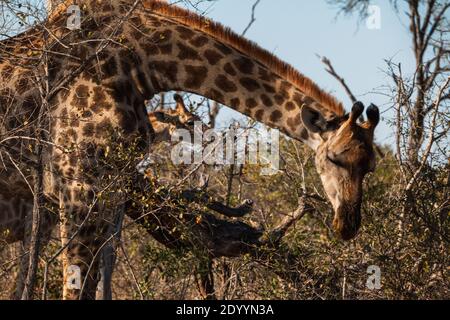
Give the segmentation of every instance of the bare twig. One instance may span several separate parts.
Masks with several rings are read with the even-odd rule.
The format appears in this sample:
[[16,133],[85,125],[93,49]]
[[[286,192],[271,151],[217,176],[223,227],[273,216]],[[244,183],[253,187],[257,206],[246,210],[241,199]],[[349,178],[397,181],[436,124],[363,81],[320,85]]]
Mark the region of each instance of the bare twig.
[[325,56],[321,57],[319,55],[319,58],[321,58],[321,62],[326,66],[326,71],[336,79],[338,80],[341,85],[342,85],[346,92],[353,104],[354,103],[358,101],[346,83],[343,77],[339,76],[332,65],[330,60],[326,57]]
[[120,247],[122,252],[124,256],[124,259],[127,265],[130,270],[131,274],[133,278],[134,283],[139,293],[141,300],[144,300],[144,296],[141,288],[140,287],[139,282],[136,277],[135,272],[130,262],[130,260],[127,253],[125,248],[122,242],[121,241],[119,247]]
[[242,33],[243,37],[245,35],[254,23],[256,21],[255,12],[257,7],[261,0],[256,0],[252,7],[252,11],[250,21]]
[[444,92],[447,88],[450,83],[450,77],[448,77],[445,82],[440,88],[437,96],[433,104],[434,106],[434,112],[432,117],[430,130],[428,142],[424,152],[419,166],[411,178],[407,185],[406,190],[408,191],[412,188],[413,184],[422,171],[427,162],[429,156],[433,145],[435,141],[435,131],[437,123],[437,116]]

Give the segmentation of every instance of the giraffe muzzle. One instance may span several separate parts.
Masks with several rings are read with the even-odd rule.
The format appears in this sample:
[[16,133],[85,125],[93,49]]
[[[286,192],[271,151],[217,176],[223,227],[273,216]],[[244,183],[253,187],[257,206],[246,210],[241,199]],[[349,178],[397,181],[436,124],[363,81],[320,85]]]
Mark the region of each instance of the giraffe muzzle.
[[334,230],[342,240],[348,241],[356,237],[361,224],[361,213],[360,204],[356,204],[354,205],[344,205],[340,206],[335,214],[333,222],[333,228]]

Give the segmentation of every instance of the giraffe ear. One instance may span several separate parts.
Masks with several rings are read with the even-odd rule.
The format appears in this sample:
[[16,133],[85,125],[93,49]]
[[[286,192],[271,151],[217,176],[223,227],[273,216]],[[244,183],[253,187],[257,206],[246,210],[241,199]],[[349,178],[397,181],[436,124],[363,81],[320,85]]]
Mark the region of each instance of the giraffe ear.
[[308,106],[303,106],[301,112],[301,118],[303,123],[308,131],[315,133],[321,133],[327,130],[327,122],[326,120],[321,113],[314,109]]

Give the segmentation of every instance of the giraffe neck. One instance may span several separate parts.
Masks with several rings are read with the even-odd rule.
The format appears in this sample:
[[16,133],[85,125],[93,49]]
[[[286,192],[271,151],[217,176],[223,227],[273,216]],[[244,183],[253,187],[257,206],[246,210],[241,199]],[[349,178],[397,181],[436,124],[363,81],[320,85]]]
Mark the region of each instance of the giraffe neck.
[[[335,114],[342,115],[343,110],[340,104],[318,89],[316,85],[287,65],[273,57],[275,61],[274,65],[259,56],[267,55],[255,45],[242,39],[226,41],[236,35],[229,35],[228,29],[212,31],[203,26],[202,18],[194,17],[191,23],[182,15],[189,14],[176,7],[175,12],[168,12],[174,7],[161,1],[145,1],[129,13],[134,1],[124,0],[113,3],[105,1],[100,8],[96,1],[90,0],[87,6],[97,32],[104,34],[119,22],[117,17],[129,14],[126,22],[120,25],[117,34],[120,45],[111,45],[97,59],[100,63],[95,81],[111,87],[124,99],[132,101],[143,101],[160,92],[178,90],[194,93],[216,101],[271,127],[279,129],[289,136],[310,144],[311,136],[304,127],[299,113],[303,106],[309,106],[321,112],[327,118]],[[328,100],[335,105],[326,109],[323,102]],[[97,30],[102,25],[107,25],[106,30]],[[205,25],[213,23],[206,20]]]

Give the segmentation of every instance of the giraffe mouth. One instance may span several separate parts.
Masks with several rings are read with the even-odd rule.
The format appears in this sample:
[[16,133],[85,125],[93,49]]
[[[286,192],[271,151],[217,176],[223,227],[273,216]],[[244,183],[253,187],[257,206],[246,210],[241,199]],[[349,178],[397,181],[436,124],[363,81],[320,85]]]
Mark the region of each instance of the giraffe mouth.
[[361,224],[361,217],[360,204],[356,204],[354,205],[344,205],[339,207],[335,214],[333,222],[333,228],[334,230],[342,240],[348,241],[356,237]]

